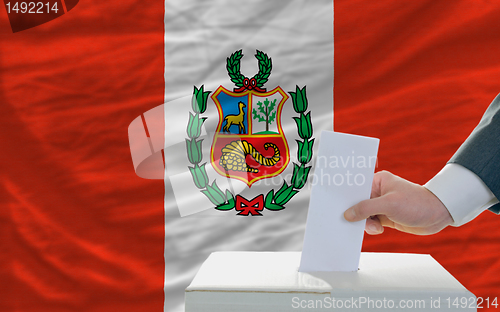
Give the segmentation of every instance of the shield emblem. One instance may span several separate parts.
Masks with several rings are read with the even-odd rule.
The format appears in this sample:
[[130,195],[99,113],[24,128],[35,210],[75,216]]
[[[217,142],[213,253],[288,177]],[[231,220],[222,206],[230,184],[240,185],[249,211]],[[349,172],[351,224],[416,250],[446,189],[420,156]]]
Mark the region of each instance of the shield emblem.
[[223,176],[240,180],[246,183],[250,187],[256,181],[278,175],[285,169],[290,160],[288,145],[281,126],[281,111],[289,96],[279,87],[267,92],[258,92],[251,90],[240,92],[232,92],[220,86],[211,97],[216,105],[219,113],[219,120],[211,149],[211,162],[216,171]]

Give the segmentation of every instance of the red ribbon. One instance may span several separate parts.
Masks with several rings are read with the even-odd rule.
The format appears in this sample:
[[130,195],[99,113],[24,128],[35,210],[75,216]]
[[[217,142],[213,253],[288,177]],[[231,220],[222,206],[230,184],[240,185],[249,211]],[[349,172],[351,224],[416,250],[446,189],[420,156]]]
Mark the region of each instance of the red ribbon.
[[265,89],[258,87],[257,86],[257,82],[255,78],[250,78],[252,79],[246,78],[244,78],[243,85],[242,87],[238,88],[234,88],[233,92],[239,92],[237,93],[243,92],[246,90],[254,90],[258,92],[266,92],[266,89]]
[[236,196],[236,211],[241,211],[237,214],[240,215],[247,216],[250,214],[253,216],[259,215],[263,215],[259,212],[262,211],[264,207],[264,198],[263,194],[261,194],[249,201],[243,197],[239,195]]

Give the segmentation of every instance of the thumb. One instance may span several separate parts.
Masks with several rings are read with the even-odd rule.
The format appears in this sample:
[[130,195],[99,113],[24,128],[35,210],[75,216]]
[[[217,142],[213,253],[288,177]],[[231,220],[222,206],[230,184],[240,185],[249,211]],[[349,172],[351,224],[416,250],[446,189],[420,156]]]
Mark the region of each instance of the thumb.
[[371,216],[382,214],[387,214],[389,207],[387,196],[379,197],[362,201],[346,210],[344,213],[344,218],[348,221],[352,222],[359,221],[366,219]]

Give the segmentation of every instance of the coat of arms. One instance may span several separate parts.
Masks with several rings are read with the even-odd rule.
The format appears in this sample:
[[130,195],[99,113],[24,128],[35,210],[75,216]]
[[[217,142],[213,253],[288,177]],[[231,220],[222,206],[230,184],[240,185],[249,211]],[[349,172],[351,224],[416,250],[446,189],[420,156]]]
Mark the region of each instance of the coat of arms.
[[239,93],[232,92],[221,86],[212,96],[219,112],[220,119],[211,149],[211,160],[217,172],[222,175],[244,181],[250,187],[256,181],[277,175],[285,169],[289,162],[288,144],[282,131],[280,117],[283,106],[289,96],[279,87],[269,92],[262,93],[250,90]]
[[306,87],[301,89],[297,86],[295,92],[289,92],[290,96],[278,86],[269,92],[263,87],[272,71],[272,60],[264,53],[258,50],[255,56],[259,62],[259,72],[251,79],[240,74],[240,59],[244,56],[240,49],[228,57],[226,66],[229,76],[236,87],[231,91],[221,85],[211,96],[219,114],[219,120],[211,148],[210,163],[220,175],[245,182],[250,188],[256,181],[279,175],[289,165],[290,159],[289,147],[281,125],[281,113],[286,102],[291,96],[294,110],[299,116],[293,118],[297,126],[298,134],[302,140],[297,140],[298,147],[297,156],[298,163],[294,163],[293,175],[289,184],[285,181],[279,190],[272,189],[249,200],[228,190],[222,191],[217,185],[215,180],[210,184],[202,159],[201,140],[198,140],[201,132],[201,127],[206,118],[201,116],[205,111],[210,91],[204,91],[203,87],[194,89],[192,105],[195,114],[190,115],[187,133],[189,137],[186,141],[187,152],[190,163],[194,165],[189,168],[195,184],[219,210],[237,209],[239,215],[260,215],[264,208],[275,211],[284,209],[287,202],[305,185],[311,166],[307,166],[311,159],[314,140],[312,136],[312,126],[310,112],[306,114],[307,106]]

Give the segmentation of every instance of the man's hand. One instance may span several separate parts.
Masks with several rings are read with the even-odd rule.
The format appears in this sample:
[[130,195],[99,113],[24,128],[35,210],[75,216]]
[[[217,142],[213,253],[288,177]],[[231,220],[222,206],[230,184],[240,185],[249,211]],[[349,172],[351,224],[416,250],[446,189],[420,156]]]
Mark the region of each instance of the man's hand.
[[428,235],[436,233],[440,231],[447,226],[453,223],[453,219],[446,208],[436,196],[424,187],[413,183],[401,178],[386,171],[382,171],[375,174],[372,186],[371,199],[363,201],[346,210],[344,214],[345,219],[352,222],[367,219],[365,231],[369,234],[381,234],[384,230],[384,226],[390,227],[405,232],[420,235]]

